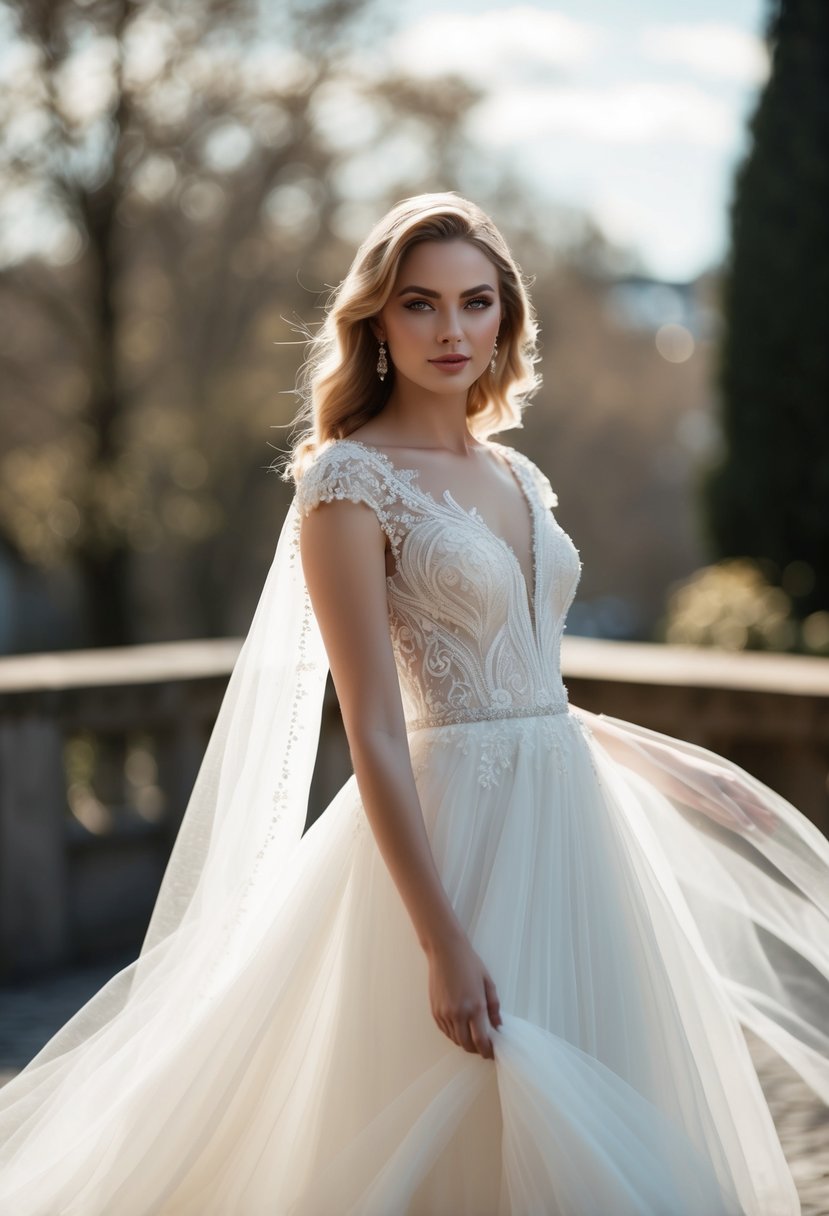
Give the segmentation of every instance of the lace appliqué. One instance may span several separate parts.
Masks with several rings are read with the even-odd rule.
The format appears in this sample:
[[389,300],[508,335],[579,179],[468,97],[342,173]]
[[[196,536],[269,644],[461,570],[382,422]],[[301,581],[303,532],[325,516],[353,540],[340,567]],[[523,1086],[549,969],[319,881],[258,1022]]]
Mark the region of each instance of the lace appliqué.
[[491,444],[511,466],[526,499],[532,526],[532,588],[528,588],[517,555],[502,537],[491,530],[477,509],[465,509],[447,490],[441,500],[419,486],[417,469],[398,468],[385,453],[354,440],[342,439],[326,444],[306,469],[297,488],[297,510],[304,515],[320,503],[343,499],[365,503],[375,512],[395,559],[395,573],[386,576],[389,630],[407,728],[524,716],[566,709],[568,696],[560,674],[559,651],[564,619],[581,573],[576,547],[551,515],[538,508],[558,502],[548,480],[532,461],[504,445]]
[[477,757],[477,780],[480,787],[488,789],[498,785],[504,774],[512,769],[518,753],[531,754],[540,744],[553,754],[557,773],[561,776],[566,776],[565,740],[561,728],[561,718],[567,719],[570,715],[556,715],[553,719],[540,716],[482,721],[473,725],[467,722],[432,729],[434,734],[418,737],[413,746],[412,770],[416,781],[420,779],[434,763],[436,749],[450,748],[467,758],[472,751]]
[[578,714],[573,714],[573,720],[579,729],[586,743],[586,748],[590,763],[597,781],[601,781],[601,775],[595,757],[594,745],[598,743],[595,734],[591,725]]
[[300,514],[305,515],[322,502],[346,500],[367,505],[372,509],[389,541],[395,560],[399,560],[402,542],[415,517],[402,512],[393,512],[390,508],[395,496],[389,492],[386,477],[368,462],[356,460],[349,448],[338,448],[336,443],[324,450],[307,469],[297,485],[295,500]]

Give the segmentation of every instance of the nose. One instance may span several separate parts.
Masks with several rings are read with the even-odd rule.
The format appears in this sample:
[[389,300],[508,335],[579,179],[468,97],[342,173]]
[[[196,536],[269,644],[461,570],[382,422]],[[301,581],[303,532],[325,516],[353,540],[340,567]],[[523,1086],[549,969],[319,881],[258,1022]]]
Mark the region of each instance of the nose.
[[453,308],[444,316],[441,319],[439,339],[442,343],[449,343],[461,341],[463,337],[463,333],[458,310]]

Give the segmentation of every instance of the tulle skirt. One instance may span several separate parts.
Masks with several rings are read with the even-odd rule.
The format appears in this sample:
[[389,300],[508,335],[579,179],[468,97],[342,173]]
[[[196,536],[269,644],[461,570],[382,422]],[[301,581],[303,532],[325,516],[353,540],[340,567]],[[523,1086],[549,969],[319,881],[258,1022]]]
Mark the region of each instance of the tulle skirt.
[[113,1015],[90,1040],[82,1040],[83,1010],[1,1095],[0,1212],[13,1216],[677,1216],[794,1216],[801,1208],[740,1025],[740,991],[716,956],[730,921],[712,915],[703,887],[722,862],[715,841],[654,787],[613,760],[574,713],[416,729],[409,736],[413,767],[435,860],[454,908],[497,985],[504,1024],[493,1032],[494,1061],[466,1052],[443,1036],[430,1015],[426,959],[371,833],[353,776],[302,838],[291,873],[279,889],[262,893],[220,943],[194,939],[187,965],[166,976],[161,964],[137,991],[135,963],[92,1000],[112,1003]]

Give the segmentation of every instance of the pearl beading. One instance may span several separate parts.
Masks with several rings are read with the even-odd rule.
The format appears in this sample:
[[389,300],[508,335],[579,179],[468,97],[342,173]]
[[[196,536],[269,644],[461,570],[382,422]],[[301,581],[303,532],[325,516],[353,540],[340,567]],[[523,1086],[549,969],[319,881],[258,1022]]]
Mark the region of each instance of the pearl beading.
[[516,707],[485,706],[479,707],[464,707],[452,712],[419,718],[406,723],[408,731],[465,723],[516,718],[527,718],[560,714],[569,712],[569,703],[566,699],[549,705]]

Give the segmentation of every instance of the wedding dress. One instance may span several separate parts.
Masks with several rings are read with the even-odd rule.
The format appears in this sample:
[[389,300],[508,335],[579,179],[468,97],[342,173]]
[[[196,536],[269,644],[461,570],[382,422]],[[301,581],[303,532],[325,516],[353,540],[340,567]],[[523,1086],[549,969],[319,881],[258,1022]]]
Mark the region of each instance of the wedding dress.
[[[102,989],[0,1094],[0,1213],[7,1216],[781,1216],[800,1212],[797,1196],[740,1024],[761,1036],[829,1103],[829,848],[823,836],[787,801],[729,762],[698,746],[570,705],[559,667],[560,642],[582,568],[577,550],[552,513],[558,502],[548,480],[529,459],[501,443],[488,446],[511,470],[532,521],[532,586],[511,546],[447,491],[440,500],[378,449],[348,438],[326,444],[301,479],[253,625],[229,685],[139,958]],[[327,663],[302,577],[297,540],[300,515],[333,498],[365,503],[374,511],[390,543],[396,569],[387,579],[389,618],[414,776],[434,857],[451,902],[497,986],[504,1024],[493,1032],[494,1061],[466,1052],[443,1036],[430,1015],[426,959],[368,825],[353,775],[302,836]],[[717,793],[721,824],[694,809],[694,789]],[[759,827],[739,808],[738,786],[763,806]]]

